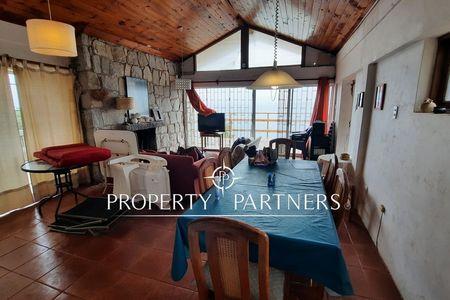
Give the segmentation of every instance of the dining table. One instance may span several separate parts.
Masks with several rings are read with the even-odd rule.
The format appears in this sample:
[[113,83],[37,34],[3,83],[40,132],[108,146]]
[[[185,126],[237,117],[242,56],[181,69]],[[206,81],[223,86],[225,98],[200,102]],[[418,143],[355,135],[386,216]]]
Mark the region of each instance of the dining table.
[[[221,184],[214,185],[208,190],[188,209],[177,220],[171,274],[174,281],[181,280],[187,271],[189,255],[188,230],[190,222],[203,217],[218,216],[242,221],[265,232],[269,239],[269,263],[271,267],[293,274],[309,278],[323,285],[332,292],[342,295],[353,295],[353,290],[328,201],[323,201],[325,193],[320,171],[316,161],[285,159],[278,159],[276,163],[265,167],[252,166],[244,159],[228,173],[224,177]],[[249,250],[249,260],[257,263],[257,247],[251,244]],[[204,236],[200,235],[200,249],[206,253]],[[269,185],[268,177],[275,175],[274,183]]]

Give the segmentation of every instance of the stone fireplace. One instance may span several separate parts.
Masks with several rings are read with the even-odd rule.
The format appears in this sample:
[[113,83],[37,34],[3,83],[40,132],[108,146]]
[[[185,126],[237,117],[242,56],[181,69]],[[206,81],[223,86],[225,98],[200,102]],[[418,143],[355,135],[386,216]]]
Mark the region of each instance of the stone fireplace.
[[[176,150],[179,145],[184,146],[185,142],[183,119],[182,91],[176,90],[174,86],[176,71],[176,64],[166,59],[110,43],[81,33],[77,38],[78,57],[73,60],[73,66],[76,71],[75,94],[79,106],[85,141],[94,146],[93,132],[98,129],[118,129],[123,122],[125,111],[116,109],[115,104],[116,97],[126,95],[125,82],[125,75],[146,80],[148,85],[149,103],[150,108],[157,108],[162,114],[162,123],[155,127],[137,131],[141,139],[143,147],[150,147],[155,150],[163,151]],[[98,167],[94,167],[92,174],[95,180],[101,179]]]

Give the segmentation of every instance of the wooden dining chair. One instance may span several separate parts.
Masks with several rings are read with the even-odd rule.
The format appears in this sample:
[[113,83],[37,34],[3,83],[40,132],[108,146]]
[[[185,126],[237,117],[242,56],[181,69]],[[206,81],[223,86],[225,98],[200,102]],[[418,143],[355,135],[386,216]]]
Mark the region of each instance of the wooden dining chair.
[[[344,215],[346,209],[346,205],[349,198],[350,188],[348,178],[346,172],[342,168],[338,168],[336,172],[336,177],[332,194],[335,195],[339,195],[334,197],[335,200],[339,202],[339,209],[332,211],[333,218],[337,229],[341,225]],[[330,206],[335,207],[338,206],[332,200]]]
[[[269,267],[269,240],[267,234],[260,230],[245,223],[232,219],[213,217],[207,217],[190,222],[188,229],[188,235],[191,261],[197,285],[200,300],[209,299],[209,295],[214,294],[214,299],[258,299],[262,300],[275,299],[283,299],[283,290],[284,272]],[[201,251],[199,244],[199,233],[204,233],[207,252],[207,262],[205,266],[202,265]],[[258,248],[258,263],[249,263],[249,243],[255,244]]]
[[[270,148],[273,149],[273,144],[275,144],[275,148],[276,148],[279,155],[283,155],[285,159],[289,159],[292,149],[292,159],[295,159],[295,143],[293,140],[285,138],[278,138],[270,140],[269,145]],[[282,147],[284,147],[284,152],[282,148]]]
[[217,158],[213,157],[211,157],[204,159],[204,160],[199,167],[198,171],[199,175],[200,189],[200,193],[202,194],[206,191],[213,186],[213,178],[205,178],[213,175],[214,171],[218,166],[218,162]]
[[243,145],[237,145],[232,151],[231,155],[232,163],[233,167],[237,165],[240,161],[244,159],[246,154],[245,153],[245,146]]
[[218,158],[218,162],[219,166],[225,166],[231,169],[234,167],[232,163],[232,155],[231,148],[227,147],[224,147],[219,153]]
[[336,154],[334,154],[333,158],[328,162],[328,166],[325,167],[326,171],[323,179],[325,190],[328,196],[333,191],[335,179],[336,177],[336,171],[339,166],[338,165],[338,158]]

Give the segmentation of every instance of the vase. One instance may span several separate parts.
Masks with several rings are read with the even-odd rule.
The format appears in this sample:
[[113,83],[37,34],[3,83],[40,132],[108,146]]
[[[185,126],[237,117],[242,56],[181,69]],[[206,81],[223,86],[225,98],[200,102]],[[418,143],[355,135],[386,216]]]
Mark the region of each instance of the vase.
[[432,113],[436,105],[432,99],[428,98],[421,104],[421,111],[425,113]]

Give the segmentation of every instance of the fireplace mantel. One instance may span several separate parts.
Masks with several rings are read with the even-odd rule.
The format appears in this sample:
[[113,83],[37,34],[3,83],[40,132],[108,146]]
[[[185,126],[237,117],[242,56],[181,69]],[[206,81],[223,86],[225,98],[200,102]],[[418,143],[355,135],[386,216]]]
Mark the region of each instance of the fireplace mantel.
[[165,125],[164,121],[160,120],[162,121],[155,121],[145,122],[133,124],[120,124],[118,129],[124,130],[135,131],[150,129],[160,127]]

